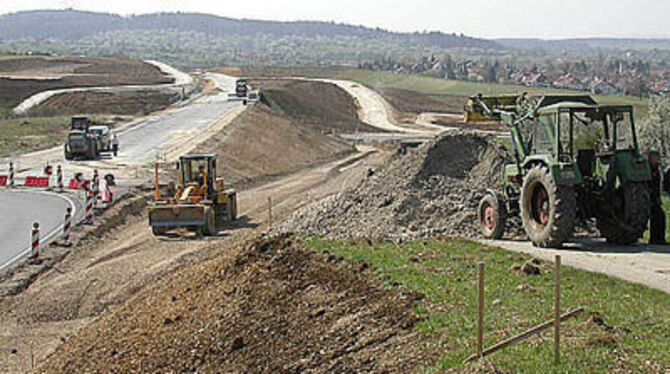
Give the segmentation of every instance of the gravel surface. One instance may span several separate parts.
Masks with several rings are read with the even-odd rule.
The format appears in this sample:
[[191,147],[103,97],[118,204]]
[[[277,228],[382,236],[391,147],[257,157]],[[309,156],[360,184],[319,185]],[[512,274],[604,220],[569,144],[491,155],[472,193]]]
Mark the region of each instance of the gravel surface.
[[302,232],[336,238],[361,237],[375,237],[399,240],[439,235],[460,236],[477,236],[476,211],[479,201],[487,189],[496,187],[505,156],[504,152],[486,138],[470,133],[460,132],[446,135],[438,140],[428,143],[416,149],[409,149],[407,154],[398,154],[387,164],[377,170],[370,170],[367,179],[354,188],[331,196],[301,209],[277,229],[281,232]]

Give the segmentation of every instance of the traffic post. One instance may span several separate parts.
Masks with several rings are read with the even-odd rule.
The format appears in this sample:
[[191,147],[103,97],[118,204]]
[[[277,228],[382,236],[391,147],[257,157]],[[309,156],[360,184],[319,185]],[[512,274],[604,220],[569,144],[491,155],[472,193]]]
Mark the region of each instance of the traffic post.
[[94,172],[92,180],[92,186],[94,198],[94,205],[97,204],[99,196],[99,177],[98,170],[94,168]]
[[62,192],[64,188],[63,178],[63,174],[61,165],[58,165],[57,168],[57,187],[60,192]]
[[9,166],[9,174],[8,187],[14,187],[14,166],[13,162],[10,161]]
[[88,190],[86,192],[86,211],[85,224],[89,225],[93,225],[94,223],[94,205],[95,197],[92,191]]
[[34,222],[31,232],[31,256],[30,263],[36,265],[41,263],[39,250],[40,244],[40,237],[39,222]]
[[71,214],[72,216],[72,208],[68,207],[66,210],[64,226],[63,227],[63,232],[62,239],[60,245],[64,247],[70,247],[72,244],[70,240],[71,229],[72,227],[71,223],[72,219]]

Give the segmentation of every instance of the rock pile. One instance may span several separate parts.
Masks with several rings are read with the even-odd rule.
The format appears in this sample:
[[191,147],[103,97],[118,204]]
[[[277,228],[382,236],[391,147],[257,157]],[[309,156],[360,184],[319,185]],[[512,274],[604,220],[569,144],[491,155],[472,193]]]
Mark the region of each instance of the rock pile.
[[404,155],[398,154],[386,165],[373,173],[356,187],[312,204],[298,211],[278,229],[283,232],[301,232],[337,238],[372,237],[399,240],[440,235],[457,236],[478,236],[478,228],[476,224],[476,211],[480,200],[488,188],[497,188],[501,168],[506,160],[506,153],[487,138],[475,134],[462,132],[448,135],[410,151]]

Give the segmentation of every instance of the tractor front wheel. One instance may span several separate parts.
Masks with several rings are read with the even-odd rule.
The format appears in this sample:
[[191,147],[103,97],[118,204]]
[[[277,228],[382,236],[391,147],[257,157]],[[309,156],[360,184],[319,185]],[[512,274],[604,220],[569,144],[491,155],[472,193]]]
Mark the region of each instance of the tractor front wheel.
[[478,215],[478,219],[481,232],[484,238],[489,239],[500,239],[504,233],[507,216],[507,212],[505,204],[498,196],[490,193],[483,197],[479,204]]
[[520,208],[523,227],[533,244],[540,247],[560,248],[570,237],[573,233],[576,214],[576,199],[574,190],[570,187],[558,186],[548,168],[541,166],[536,166],[530,170],[524,179],[520,197]]

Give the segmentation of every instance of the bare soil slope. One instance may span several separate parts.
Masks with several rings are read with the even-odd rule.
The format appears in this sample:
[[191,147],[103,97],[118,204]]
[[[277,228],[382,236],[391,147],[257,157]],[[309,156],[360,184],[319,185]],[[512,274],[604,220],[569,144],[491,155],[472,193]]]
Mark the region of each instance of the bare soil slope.
[[[172,82],[172,78],[166,76],[156,67],[141,61],[122,58],[85,58],[68,57],[64,58],[23,58],[0,60],[0,76],[6,76],[0,79],[0,108],[12,108],[28,97],[36,93],[47,90],[76,87],[158,84]],[[46,76],[54,79],[40,79]]]
[[209,262],[189,267],[142,291],[128,303],[88,327],[77,336],[66,343],[41,367],[44,373],[86,372],[90,373],[199,372],[205,373],[232,372],[274,373],[279,372],[408,372],[431,361],[420,336],[412,331],[417,319],[411,310],[422,297],[387,290],[372,276],[363,271],[365,267],[355,267],[327,254],[317,254],[284,237],[267,241],[257,241],[246,248],[238,248],[235,256],[218,258]]
[[31,110],[31,112],[45,112],[54,111],[55,113],[72,114],[80,113],[103,114],[144,115],[164,109],[174,102],[179,100],[179,95],[169,94],[156,91],[141,91],[139,92],[119,92],[115,93],[95,92],[79,92],[62,94],[53,96],[42,103],[37,107]]
[[[326,128],[341,132],[353,132],[358,119],[356,110],[351,110],[353,103],[352,99],[338,88],[328,84],[313,82],[290,82],[286,85],[282,83],[270,84],[262,83],[262,87],[273,87],[263,93],[272,106],[259,102],[248,109],[221,132],[198,147],[197,152],[219,153],[218,174],[224,176],[232,184],[246,183],[262,177],[281,175],[311,164],[322,163],[355,151],[350,144],[334,137],[325,135],[322,129]],[[299,116],[295,113],[302,113],[303,109],[309,116]],[[313,93],[308,96],[305,92]]]
[[355,101],[346,92],[335,85],[331,83],[284,80],[255,80],[251,82],[262,87],[271,107],[280,109],[283,113],[297,122],[327,133],[348,133],[374,131],[380,131],[363,123],[358,118],[358,107]]

